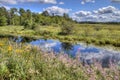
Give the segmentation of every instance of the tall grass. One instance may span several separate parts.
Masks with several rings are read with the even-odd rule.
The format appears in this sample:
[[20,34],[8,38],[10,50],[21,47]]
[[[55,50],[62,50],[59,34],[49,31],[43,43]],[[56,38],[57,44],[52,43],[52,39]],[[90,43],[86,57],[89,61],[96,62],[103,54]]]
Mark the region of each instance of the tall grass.
[[36,46],[32,46],[28,44],[18,44],[11,41],[8,41],[8,39],[1,39],[0,42],[0,80],[119,80],[120,78],[120,71],[119,67],[111,63],[109,68],[102,68],[101,64],[96,62],[96,63],[90,66],[86,64],[83,67],[83,65],[80,61],[79,56],[75,56],[77,57],[75,59],[71,58],[67,55],[62,53],[57,55],[53,52],[47,53],[41,51],[41,49]]
[[0,27],[0,36],[6,36],[11,35],[16,36],[20,35],[18,36],[25,36],[39,38],[47,38],[58,39],[62,41],[73,42],[71,43],[75,42],[84,41],[90,44],[91,43],[93,43],[97,45],[111,45],[115,47],[120,47],[120,27],[119,27],[120,25],[104,24],[74,24],[74,33],[69,35],[61,35],[59,34],[61,31],[62,30],[60,26],[56,27],[50,26],[39,26],[38,24],[36,28],[32,30],[28,29],[24,29],[24,27],[22,26],[8,26]]

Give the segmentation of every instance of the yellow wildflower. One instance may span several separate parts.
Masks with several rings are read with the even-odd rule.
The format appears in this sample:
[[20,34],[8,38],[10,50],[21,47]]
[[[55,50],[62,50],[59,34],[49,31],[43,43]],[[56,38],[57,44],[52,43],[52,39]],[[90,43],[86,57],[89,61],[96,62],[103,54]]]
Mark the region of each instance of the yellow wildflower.
[[29,45],[25,47],[25,49],[28,53],[31,49],[31,46]]
[[12,51],[12,46],[9,46],[8,49],[8,51]]
[[0,43],[0,46],[3,46],[3,43]]
[[22,53],[23,51],[24,50],[16,49],[16,53]]
[[25,46],[25,49],[31,49],[31,47],[32,46],[29,45]]

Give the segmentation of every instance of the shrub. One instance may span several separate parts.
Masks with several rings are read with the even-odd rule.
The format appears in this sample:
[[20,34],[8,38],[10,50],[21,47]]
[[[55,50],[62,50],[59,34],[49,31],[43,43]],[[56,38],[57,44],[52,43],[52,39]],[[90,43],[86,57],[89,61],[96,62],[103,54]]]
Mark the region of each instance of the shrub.
[[100,45],[105,45],[105,40],[101,40],[99,41]]
[[110,44],[110,40],[106,39],[108,40],[105,40],[105,44]]
[[32,29],[32,25],[29,20],[25,20],[23,24],[24,28],[27,29]]
[[87,38],[89,39],[86,39],[86,43],[89,44],[91,43],[91,39]]
[[59,34],[68,35],[72,34],[76,31],[74,31],[75,29],[73,24],[69,22],[63,22],[61,28],[61,33]]
[[32,26],[32,29],[36,31],[40,30],[40,25],[36,23],[35,22]]

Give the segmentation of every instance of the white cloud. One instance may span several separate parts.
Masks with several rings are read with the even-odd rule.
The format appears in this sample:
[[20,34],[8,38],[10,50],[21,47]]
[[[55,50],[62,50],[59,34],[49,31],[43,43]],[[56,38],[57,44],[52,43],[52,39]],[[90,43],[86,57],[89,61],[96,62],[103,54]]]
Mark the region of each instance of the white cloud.
[[2,4],[0,2],[0,7],[5,7],[8,11],[10,8],[10,7]]
[[92,13],[89,11],[79,11],[74,14],[81,17],[82,15],[82,17],[85,16],[90,15]]
[[[0,6],[4,6],[6,9],[10,9],[10,7],[6,5],[10,4],[15,5],[21,3],[25,3],[34,2],[48,4],[57,4],[57,1],[55,0],[0,0]],[[61,4],[62,4],[62,3],[61,2]]]
[[82,0],[81,4],[84,4],[90,2],[94,3],[96,1],[94,0]]
[[3,4],[15,4],[28,2],[38,2],[48,4],[56,4],[58,2],[55,0],[0,0],[0,3]]
[[107,6],[109,7],[104,7],[99,9],[96,11],[95,12],[100,14],[113,13],[114,11],[118,11],[117,10],[116,8],[112,6]]
[[84,0],[83,2],[82,0],[81,4],[85,4]]
[[59,2],[59,4],[64,4],[64,2]]
[[112,2],[120,2],[120,0],[112,0]]
[[0,3],[3,4],[16,4],[18,2],[15,0],[0,0]]
[[74,13],[72,17],[74,19],[72,20],[83,21],[90,21],[103,22],[115,21],[120,22],[120,10],[115,8],[116,7],[110,6],[106,7],[104,7],[97,10],[91,11],[79,11]]
[[49,12],[49,13],[51,16],[54,12],[55,15],[60,15],[60,16],[64,14],[65,13],[70,13],[68,12],[72,10],[71,9],[67,9],[61,8],[57,6],[51,6],[53,7],[49,7],[43,10],[45,11],[45,10]]
[[58,2],[55,0],[38,0],[42,3],[47,3],[56,4]]

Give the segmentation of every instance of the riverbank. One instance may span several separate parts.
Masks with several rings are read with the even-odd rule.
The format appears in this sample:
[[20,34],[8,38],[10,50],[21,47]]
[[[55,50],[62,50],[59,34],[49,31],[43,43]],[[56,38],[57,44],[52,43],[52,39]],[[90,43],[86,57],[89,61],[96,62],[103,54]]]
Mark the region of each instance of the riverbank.
[[0,80],[10,79],[13,80],[13,79],[20,80],[57,80],[67,80],[65,79],[72,80],[88,80],[92,79],[99,80],[99,79],[106,80],[115,80],[113,79],[119,80],[120,78],[119,74],[120,74],[119,70],[119,66],[113,65],[115,64],[110,64],[109,68],[102,68],[101,64],[96,62],[94,65],[89,66],[87,65],[88,64],[84,65],[79,61],[79,55],[74,58],[74,59],[65,54],[60,54],[56,55],[52,52],[48,53],[42,52],[40,48],[31,46],[32,45],[22,43],[18,44],[12,41],[7,41],[10,39],[5,38],[4,39],[0,39],[0,76]]
[[74,34],[66,35],[62,35],[60,34],[61,30],[61,28],[60,27],[46,26],[38,26],[36,29],[32,30],[28,29],[24,29],[24,27],[22,26],[12,26],[0,27],[0,35],[1,37],[12,36],[19,36],[17,35],[29,38],[37,39],[41,38],[48,39],[57,39],[63,42],[67,42],[76,43],[80,41],[83,41],[89,44],[92,44],[90,43],[97,45],[103,46],[110,45],[116,47],[120,47],[120,29],[119,25],[105,24],[81,24],[77,25],[76,23],[75,28]]

